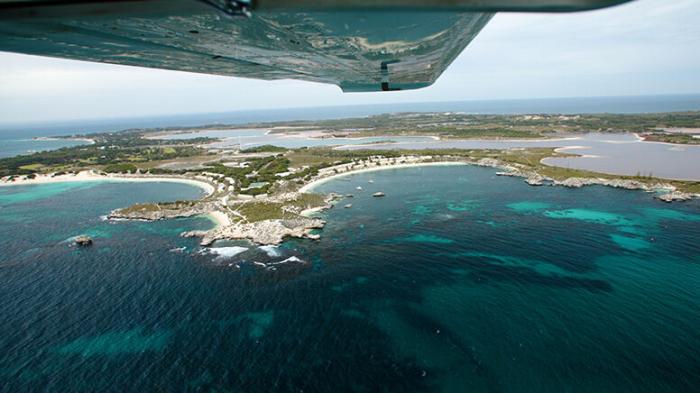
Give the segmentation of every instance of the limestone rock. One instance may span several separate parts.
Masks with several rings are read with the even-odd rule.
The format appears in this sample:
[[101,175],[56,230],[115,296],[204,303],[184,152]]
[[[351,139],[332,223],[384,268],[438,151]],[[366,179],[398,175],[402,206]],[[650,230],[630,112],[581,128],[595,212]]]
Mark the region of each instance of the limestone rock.
[[482,158],[476,162],[476,165],[490,167],[497,167],[501,166],[501,162],[499,160],[491,158]]
[[692,194],[679,191],[674,191],[666,193],[660,195],[656,195],[655,198],[668,203],[674,201],[684,201],[692,199],[693,195]]
[[185,232],[181,236],[195,236],[202,237],[201,244],[205,246],[210,245],[215,241],[226,239],[230,240],[241,239],[246,239],[255,243],[268,245],[279,244],[287,237],[308,238],[315,239],[319,236],[310,232],[314,229],[321,229],[325,225],[325,221],[315,218],[302,217],[293,219],[281,219],[265,220],[249,223],[239,222],[229,226],[222,227],[218,227],[206,232],[198,231]]
[[75,237],[74,241],[76,245],[84,247],[93,245],[93,241],[91,237],[84,235],[82,235],[80,236]]
[[536,173],[532,172],[528,173],[526,179],[525,177],[525,182],[530,185],[533,186],[541,186],[543,185],[543,181],[546,180],[544,177]]

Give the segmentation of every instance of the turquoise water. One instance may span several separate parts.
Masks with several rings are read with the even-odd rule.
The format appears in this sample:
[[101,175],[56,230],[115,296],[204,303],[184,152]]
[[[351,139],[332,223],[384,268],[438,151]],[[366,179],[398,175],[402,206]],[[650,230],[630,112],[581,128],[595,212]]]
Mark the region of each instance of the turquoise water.
[[[621,392],[690,392],[700,385],[700,244],[700,203],[665,204],[644,193],[601,187],[574,189],[527,186],[521,179],[497,177],[489,168],[451,166],[390,170],[346,176],[319,186],[318,191],[355,194],[351,209],[335,208],[321,214],[328,222],[320,241],[290,240],[279,247],[262,249],[242,242],[221,242],[215,254],[199,249],[196,240],[177,236],[184,230],[211,226],[205,218],[152,222],[109,222],[99,219],[111,209],[142,200],[195,198],[200,191],[182,184],[104,183],[47,188],[43,186],[0,187],[0,385],[3,391],[268,391]],[[84,232],[95,236],[94,247],[79,250],[64,240]],[[385,198],[370,197],[377,190],[387,193]]]
[[33,133],[28,133],[19,138],[4,138],[4,135],[0,134],[0,158],[9,157],[20,155],[24,155],[42,151],[55,150],[66,147],[70,147],[87,144],[87,142],[79,140],[57,139],[32,139]]

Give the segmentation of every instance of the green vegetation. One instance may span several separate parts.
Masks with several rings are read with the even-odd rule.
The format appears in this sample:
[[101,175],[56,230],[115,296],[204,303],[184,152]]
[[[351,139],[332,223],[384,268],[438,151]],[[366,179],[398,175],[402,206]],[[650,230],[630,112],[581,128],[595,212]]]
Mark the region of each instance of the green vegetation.
[[[0,176],[17,175],[26,175],[32,173],[48,173],[62,171],[76,171],[103,166],[110,166],[116,164],[130,163],[137,167],[142,164],[152,163],[156,161],[198,156],[209,154],[195,144],[210,141],[210,138],[198,138],[194,140],[180,141],[167,141],[144,138],[142,133],[132,132],[93,134],[82,136],[94,140],[94,144],[62,148],[57,150],[40,152],[29,155],[10,157],[0,159]],[[110,171],[119,172],[124,172],[113,166]]]
[[288,171],[289,160],[282,155],[259,157],[253,157],[246,161],[246,165],[241,167],[232,167],[219,163],[206,167],[207,172],[220,174],[235,180],[235,187],[237,192],[249,187],[252,183],[261,182],[268,182],[268,185],[258,188],[246,190],[245,193],[251,195],[257,195],[267,193],[272,184],[279,180],[277,174]]
[[381,156],[389,158],[404,155],[431,156],[437,161],[453,161],[461,159],[467,159],[471,161],[477,161],[483,158],[490,158],[509,163],[523,165],[525,170],[536,172],[544,176],[561,181],[571,177],[588,178],[599,178],[633,180],[646,184],[665,183],[673,185],[681,191],[693,193],[700,193],[700,182],[661,179],[650,176],[639,175],[635,176],[613,175],[584,170],[559,167],[546,165],[541,162],[544,158],[555,157],[572,157],[577,155],[556,152],[554,148],[537,148],[496,150],[490,149],[431,149],[409,150],[356,150],[348,151],[325,148],[316,148],[312,149],[301,149],[290,152],[286,156],[293,162],[305,163],[309,158],[315,162],[314,167],[319,168],[351,162],[358,159],[367,159],[374,156]]
[[287,172],[289,169],[290,160],[282,156],[277,156],[277,157],[259,168],[258,173],[259,177],[264,178],[268,178],[274,181],[274,175],[280,173]]
[[496,127],[492,128],[454,128],[445,127],[441,128],[430,128],[431,133],[434,133],[444,138],[457,139],[518,139],[541,138],[544,136],[542,132],[535,132],[528,130],[517,129]]
[[119,209],[119,212],[124,214],[141,213],[146,213],[158,211],[163,210],[177,210],[194,206],[198,201],[175,201],[173,202],[147,203],[135,204],[129,207],[125,208]]
[[284,152],[288,150],[287,148],[271,145],[267,144],[265,145],[257,146],[243,149],[247,153],[253,153],[274,152],[278,153],[280,152]]
[[[665,134],[655,133],[657,134],[645,135],[644,139],[647,141],[662,142],[668,143],[685,144],[700,144],[700,138],[694,138],[693,135],[683,134]],[[700,131],[698,134],[700,135]]]
[[[700,111],[683,112],[640,114],[585,114],[569,115],[547,114],[511,115],[482,115],[458,113],[419,113],[385,114],[362,118],[285,122],[284,125],[301,128],[322,129],[330,135],[341,136],[350,134],[358,136],[417,135],[433,135],[445,138],[519,138],[550,137],[556,135],[592,132],[619,133],[636,132],[640,133],[663,134],[666,128],[700,128]],[[273,127],[281,125],[281,123],[254,123],[245,127]],[[680,143],[695,142],[687,138],[676,138]],[[285,129],[279,128],[276,132],[285,132]]]
[[302,193],[297,199],[289,203],[289,205],[301,209],[299,210],[304,210],[319,207],[325,205],[325,199],[323,195],[314,193]]
[[[432,135],[447,138],[535,138],[587,132],[636,132],[644,134],[647,140],[698,145],[700,139],[684,134],[669,134],[666,130],[675,128],[700,129],[700,111],[650,114],[592,114],[570,115],[546,114],[516,115],[481,115],[458,113],[419,113],[385,114],[362,118],[266,123],[254,123],[236,127],[277,128],[271,132],[286,132],[292,127],[302,130],[306,127],[334,136],[354,136]],[[179,140],[154,139],[147,136],[166,131],[189,131],[193,129],[162,128],[149,130],[139,129],[118,132],[86,134],[79,137],[91,139],[96,143],[21,156],[0,159],[0,176],[80,170],[117,164],[130,163],[143,171],[149,170],[153,173],[185,173],[154,168],[160,163],[191,158],[197,163],[206,162],[205,157],[213,155],[199,145],[219,140],[214,138],[199,138]],[[271,153],[274,158],[283,155],[289,159],[286,167],[305,166],[312,167],[296,177],[302,179],[329,164],[329,160],[348,160],[359,159],[363,153],[338,152],[321,149],[290,149],[269,145],[247,148],[244,153]],[[261,161],[259,166],[249,171],[238,170],[230,172],[214,164],[213,170],[236,179],[242,188],[255,181],[274,181],[277,173],[285,172],[285,162],[276,161],[267,168],[261,167],[272,161]],[[245,176],[259,171],[257,180],[244,180]],[[221,128],[221,124],[201,127],[196,129]],[[254,166],[263,158],[249,159]],[[398,154],[394,151],[380,153],[389,156]],[[288,128],[279,128],[282,124]]]
[[298,217],[298,214],[291,212],[291,210],[299,211],[319,207],[325,205],[324,196],[319,194],[308,193],[304,193],[299,195],[297,199],[283,203],[266,201],[254,201],[238,204],[235,208],[239,214],[245,216],[248,222],[252,222],[275,219],[292,219]]
[[290,219],[296,217],[296,215],[292,213],[284,211],[282,208],[285,204],[270,202],[248,202],[238,206],[237,210],[241,215],[245,216],[248,222],[253,222],[274,219]]
[[[209,138],[178,140],[151,139],[146,130],[131,130],[122,132],[93,134],[83,136],[95,140],[93,144],[0,159],[0,176],[34,176],[41,173],[75,173],[89,168],[109,173],[137,173],[200,176],[207,176],[221,191],[216,194],[216,199],[229,190],[250,196],[273,195],[295,191],[303,184],[313,179],[322,169],[337,166],[336,171],[341,172],[344,165],[353,166],[360,164],[366,167],[380,165],[379,157],[401,163],[401,156],[430,156],[432,161],[477,161],[484,158],[492,158],[556,180],[564,180],[571,177],[620,179],[635,180],[646,184],[665,183],[672,184],[682,191],[700,193],[700,182],[668,181],[647,176],[619,176],[545,165],[542,160],[549,157],[572,156],[557,152],[552,148],[539,148],[500,150],[476,149],[360,150],[337,150],[330,147],[321,147],[290,149],[269,145],[256,146],[239,153],[214,153],[199,145],[216,140]],[[535,138],[587,132],[640,132],[649,140],[679,143],[700,143],[700,139],[684,134],[669,134],[670,128],[700,129],[700,112],[630,115],[597,114],[590,115],[474,115],[451,113],[392,114],[362,118],[283,123],[301,130],[306,126],[336,137],[349,136],[432,135],[445,138]],[[297,217],[299,211],[324,205],[323,195],[303,194],[293,201],[277,202],[262,197],[245,203],[235,202],[229,206],[250,221]],[[124,210],[138,213],[193,207],[197,202],[180,202],[136,205]],[[250,124],[248,127],[274,127],[282,123]],[[261,187],[250,187],[258,182]]]
[[160,204],[154,203],[144,203],[142,204],[135,204],[131,206],[126,208],[120,209],[119,208],[120,212],[128,213],[141,212],[151,212],[161,210]]
[[32,172],[37,171],[44,167],[45,166],[39,163],[35,163],[33,164],[29,164],[20,166],[19,169],[23,171],[27,171]]
[[120,163],[116,164],[112,164],[108,165],[103,168],[104,172],[111,173],[135,173],[138,168],[134,164],[126,163]]

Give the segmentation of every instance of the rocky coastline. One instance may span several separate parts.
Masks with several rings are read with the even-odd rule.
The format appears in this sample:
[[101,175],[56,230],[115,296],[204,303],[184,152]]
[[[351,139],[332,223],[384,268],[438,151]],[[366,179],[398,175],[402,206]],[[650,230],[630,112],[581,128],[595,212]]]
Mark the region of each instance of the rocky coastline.
[[[340,176],[367,171],[426,165],[474,165],[499,169],[498,176],[521,177],[530,186],[560,186],[574,188],[597,185],[654,193],[656,198],[663,202],[682,201],[696,198],[700,195],[679,191],[671,184],[660,181],[646,182],[628,179],[597,177],[570,177],[563,179],[555,179],[541,174],[523,165],[491,158],[482,158],[478,160],[470,160],[463,157],[402,156],[398,158],[379,158],[372,162],[374,166],[368,168],[366,163],[351,165],[344,164],[325,168],[315,176],[293,191],[271,195],[265,195],[241,202],[236,200],[234,195],[217,193],[197,201],[189,201],[170,203],[134,205],[128,208],[114,210],[108,215],[108,219],[156,220],[195,216],[215,213],[226,217],[228,221],[208,231],[188,231],[181,235],[187,237],[200,237],[202,246],[209,246],[218,240],[245,240],[262,245],[274,245],[279,244],[289,237],[316,239],[320,236],[314,232],[324,227],[325,222],[312,214],[333,207],[334,202],[344,197],[336,194],[325,195],[322,201],[312,206],[302,207],[294,203],[313,189],[314,186]],[[255,203],[279,205],[283,217],[256,220],[249,220],[246,216],[239,213],[236,209]]]
[[321,236],[313,233],[314,230],[323,228],[326,222],[318,218],[300,217],[292,219],[282,219],[266,220],[249,223],[234,223],[228,226],[220,226],[208,231],[189,231],[182,234],[183,237],[201,237],[201,246],[209,246],[218,240],[247,240],[260,245],[276,245],[282,243],[287,237],[306,238],[317,240]]
[[539,174],[535,172],[523,171],[510,167],[508,171],[496,173],[500,176],[507,176],[522,177],[527,184],[534,186],[541,186],[545,185],[560,186],[571,188],[580,188],[586,186],[598,185],[629,190],[639,190],[651,193],[655,193],[654,198],[666,202],[681,201],[685,201],[700,197],[700,195],[677,190],[672,184],[661,182],[655,182],[650,184],[635,180],[627,179],[588,178],[580,177],[570,177],[563,180],[556,180]]

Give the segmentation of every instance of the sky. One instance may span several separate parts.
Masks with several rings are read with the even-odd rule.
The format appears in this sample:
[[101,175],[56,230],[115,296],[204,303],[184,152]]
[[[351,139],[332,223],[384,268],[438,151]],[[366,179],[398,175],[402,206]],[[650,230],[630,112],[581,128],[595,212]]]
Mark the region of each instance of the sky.
[[69,120],[151,116],[169,114],[223,112],[236,110],[386,103],[564,97],[578,97],[700,93],[700,0],[636,0],[618,7],[573,14],[542,14],[498,13],[475,39],[432,86],[414,91],[370,93],[342,93],[337,86],[291,80],[265,81],[56,59],[0,52],[0,123],[18,123]]

